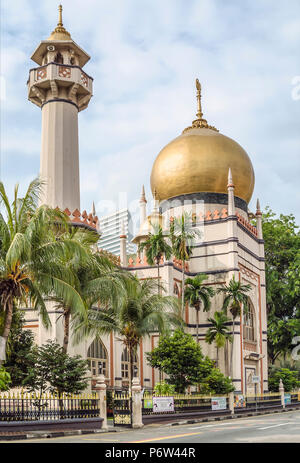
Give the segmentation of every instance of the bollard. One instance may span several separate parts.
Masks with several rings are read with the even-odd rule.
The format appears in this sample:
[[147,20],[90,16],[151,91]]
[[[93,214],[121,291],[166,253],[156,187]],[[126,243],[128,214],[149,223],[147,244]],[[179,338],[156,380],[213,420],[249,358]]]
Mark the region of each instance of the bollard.
[[281,378],[280,377],[279,389],[281,400],[281,404],[283,408],[284,410],[285,408],[285,399],[284,386]]
[[98,395],[99,405],[99,415],[102,419],[103,417],[102,429],[106,430],[108,429],[107,422],[107,409],[106,390],[106,386],[105,379],[104,375],[101,374],[96,378],[97,382],[95,388],[96,391]]
[[231,415],[234,415],[234,394],[235,393],[231,392],[229,394],[229,408],[231,412]]
[[142,398],[141,387],[140,383],[139,378],[133,378],[132,383],[132,427],[136,429],[138,428],[142,428],[144,426],[142,420]]

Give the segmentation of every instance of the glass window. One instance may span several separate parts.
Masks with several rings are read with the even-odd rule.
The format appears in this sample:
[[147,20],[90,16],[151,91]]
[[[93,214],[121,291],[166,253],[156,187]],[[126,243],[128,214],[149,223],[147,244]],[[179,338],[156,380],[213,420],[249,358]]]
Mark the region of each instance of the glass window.
[[[129,370],[130,366],[129,359],[129,354],[127,348],[125,348],[122,354],[121,359],[121,375],[123,379],[129,379]],[[137,356],[135,353],[133,360],[133,368],[134,372],[136,367],[137,370],[135,371],[138,372],[138,361]]]
[[107,378],[108,370],[108,358],[107,351],[104,345],[101,340],[94,340],[90,346],[87,353],[87,359],[89,360],[92,376],[97,376],[102,373]]
[[255,314],[253,306],[250,304],[248,312],[243,314],[243,338],[248,341],[255,341]]

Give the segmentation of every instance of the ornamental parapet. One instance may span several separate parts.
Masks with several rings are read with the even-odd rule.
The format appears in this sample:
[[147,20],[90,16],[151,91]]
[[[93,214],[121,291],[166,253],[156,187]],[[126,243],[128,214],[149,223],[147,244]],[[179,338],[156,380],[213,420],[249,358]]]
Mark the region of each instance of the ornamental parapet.
[[69,217],[71,222],[76,226],[80,226],[99,232],[99,221],[98,217],[93,215],[92,213],[88,214],[87,213],[85,209],[82,213],[77,209],[76,209],[71,213],[69,209],[67,207],[63,212]]
[[257,237],[258,236],[258,232],[256,227],[254,226],[237,212],[236,211],[236,215],[238,219],[238,223],[239,223],[246,229],[255,236]]
[[[135,259],[131,258],[129,258],[128,263],[128,267],[132,268],[143,267],[155,266],[155,263],[154,265],[150,265],[145,255],[142,259],[138,255]],[[182,268],[182,261],[178,259],[174,258],[173,257],[172,263],[173,261],[174,267],[175,267],[181,270]],[[163,265],[166,262],[163,256],[162,256],[160,260],[159,265]],[[189,266],[188,262],[185,262],[185,271],[189,271]]]

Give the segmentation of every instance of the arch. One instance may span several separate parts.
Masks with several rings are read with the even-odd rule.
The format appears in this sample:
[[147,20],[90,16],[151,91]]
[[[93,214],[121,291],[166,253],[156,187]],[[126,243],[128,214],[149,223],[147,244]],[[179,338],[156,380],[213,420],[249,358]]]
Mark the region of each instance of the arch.
[[64,63],[62,54],[59,52],[58,52],[55,57],[54,62],[59,64],[63,64]]
[[243,312],[243,339],[246,341],[255,342],[256,340],[256,335],[255,310],[252,302],[250,300],[249,304],[249,308],[247,312],[248,313]]
[[[129,353],[127,347],[125,347],[122,353],[121,358],[121,376],[123,380],[128,380],[129,378],[129,372],[130,366]],[[133,362],[133,368],[136,367],[138,372],[138,360],[136,352],[134,355]]]
[[90,345],[87,352],[87,358],[90,364],[90,368],[91,370],[92,376],[97,376],[102,373],[106,378],[108,374],[108,353],[103,343],[100,339],[95,339]]

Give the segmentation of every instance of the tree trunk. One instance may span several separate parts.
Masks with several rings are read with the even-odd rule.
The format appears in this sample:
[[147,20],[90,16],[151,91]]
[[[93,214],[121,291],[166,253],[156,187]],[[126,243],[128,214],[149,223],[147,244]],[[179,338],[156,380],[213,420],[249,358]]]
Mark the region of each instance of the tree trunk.
[[68,346],[69,340],[69,336],[70,318],[70,314],[71,316],[70,309],[68,308],[64,310],[64,329],[63,348],[63,352],[66,353],[67,353]]
[[3,332],[2,334],[0,346],[0,366],[6,359],[6,347],[8,338],[11,328],[13,312],[13,299],[9,297],[6,302],[6,303],[3,308],[5,313],[6,313]]
[[234,335],[235,327],[235,320],[233,317],[233,340],[232,344],[231,359],[231,369],[230,367],[231,373],[231,379],[233,379],[233,359],[234,347],[235,333]]
[[132,348],[130,345],[129,350],[129,391],[131,394],[132,388],[133,370],[133,355]]
[[184,286],[185,280],[185,262],[183,259],[182,264],[182,311],[184,314],[184,298],[185,290]]
[[157,263],[157,272],[158,276],[157,280],[158,292],[158,296],[160,293],[160,285],[159,287],[160,280],[159,282],[160,278],[159,265],[159,260]]
[[219,350],[218,346],[216,346],[217,356],[216,363],[216,365],[219,369]]
[[198,345],[199,342],[199,308],[196,308],[196,339]]
[[224,356],[225,370],[225,375],[228,376],[229,376],[229,372],[228,357],[228,347],[229,343],[227,338],[226,341],[224,352]]

